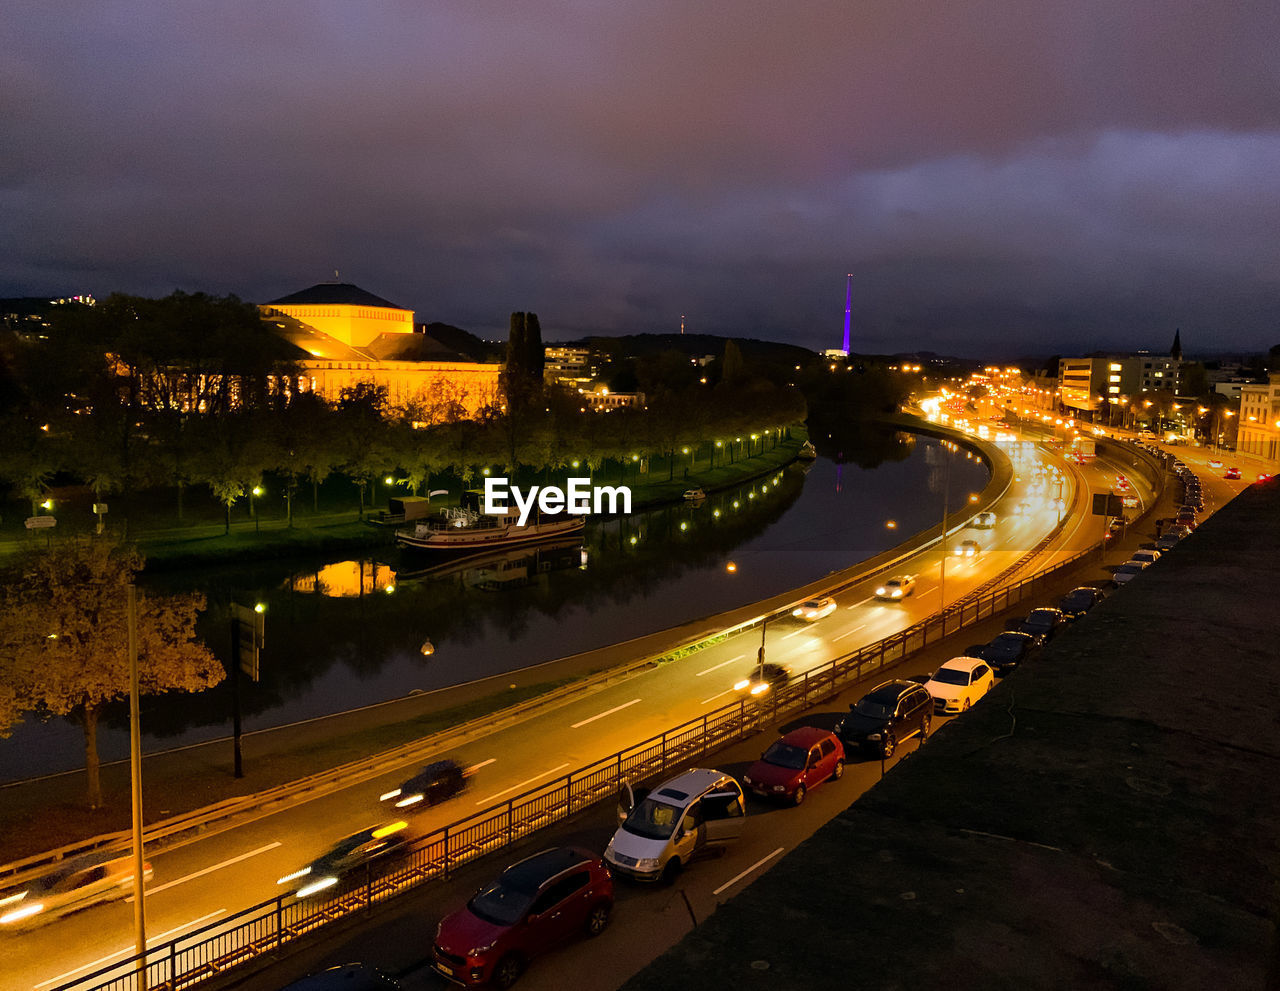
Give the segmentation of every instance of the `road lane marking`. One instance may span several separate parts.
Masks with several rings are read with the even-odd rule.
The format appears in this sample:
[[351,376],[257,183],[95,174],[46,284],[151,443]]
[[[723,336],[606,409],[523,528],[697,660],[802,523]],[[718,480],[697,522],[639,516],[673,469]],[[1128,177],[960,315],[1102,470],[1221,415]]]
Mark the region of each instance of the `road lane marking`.
[[705,705],[725,695],[731,694],[734,690],[732,689],[728,689],[702,701],[699,705]]
[[713,891],[713,895],[717,896],[727,889],[732,886],[781,853],[786,848],[780,847],[769,854],[749,867],[721,886]]
[[844,633],[832,638],[832,642],[838,641],[863,629],[868,624],[863,624]]
[[804,632],[807,632],[803,629],[801,629],[787,634],[779,638],[779,640],[786,640],[799,635]]
[[[112,953],[99,959],[66,972],[49,980],[33,985],[36,990],[61,983],[64,979],[80,972],[96,968],[117,958],[121,958],[132,955],[135,950],[132,946]],[[183,930],[193,928],[226,913],[227,909],[223,908],[215,911],[165,932],[148,938],[148,945],[161,941]]]
[[847,609],[851,610],[856,608],[870,601],[874,597],[868,596],[870,597],[865,598],[846,607]]
[[469,767],[464,771],[464,776],[469,776],[473,774],[478,770],[486,766],[495,762],[497,758],[490,758]]
[[477,805],[482,805],[502,796],[555,773],[560,770],[569,766],[569,762],[565,762],[558,766],[547,771],[541,773],[487,797],[476,802]]
[[715,665],[702,671],[695,673],[695,677],[700,677],[728,665],[745,659],[747,655],[742,654],[728,660]]
[[[283,845],[279,840],[249,852],[227,860],[158,886],[146,888],[145,894],[150,896],[185,882],[208,874],[220,869],[248,859],[259,854],[272,850]],[[129,896],[125,902],[134,902],[133,896]]]
[[611,709],[593,716],[571,725],[571,728],[575,729],[620,711],[640,702],[640,697],[617,706]]

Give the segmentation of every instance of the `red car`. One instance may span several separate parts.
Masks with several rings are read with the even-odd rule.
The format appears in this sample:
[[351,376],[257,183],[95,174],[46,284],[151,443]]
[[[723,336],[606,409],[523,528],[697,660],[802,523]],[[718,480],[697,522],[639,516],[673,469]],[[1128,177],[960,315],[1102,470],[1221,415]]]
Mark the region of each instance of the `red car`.
[[1241,479],[1241,470],[1237,467],[1229,467],[1224,474],[1224,479]]
[[790,801],[797,805],[801,804],[808,790],[829,778],[840,779],[844,769],[844,750],[839,738],[830,731],[814,727],[801,727],[787,734],[771,745],[743,776],[744,785],[759,796]]
[[482,889],[460,909],[440,922],[433,947],[434,970],[450,980],[468,987],[489,982],[499,988],[509,988],[520,975],[529,960],[575,934],[599,935],[608,925],[613,904],[613,881],[607,866],[598,856],[578,847],[548,849],[506,868],[495,882]]

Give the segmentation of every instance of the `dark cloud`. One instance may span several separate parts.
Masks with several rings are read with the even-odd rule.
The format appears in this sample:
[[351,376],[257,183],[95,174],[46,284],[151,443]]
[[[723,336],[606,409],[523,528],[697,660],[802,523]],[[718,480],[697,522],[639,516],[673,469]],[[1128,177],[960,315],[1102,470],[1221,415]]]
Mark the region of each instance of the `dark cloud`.
[[549,335],[675,329],[682,312],[699,331],[769,335],[821,347],[842,330],[844,273],[855,273],[855,319],[869,347],[912,346],[982,353],[1020,335],[1053,350],[1086,339],[1118,346],[1158,345],[1178,325],[1190,347],[1267,347],[1279,336],[1280,61],[1273,56],[1280,12],[1274,0],[1029,3],[1019,0],[757,3],[442,2],[217,4],[206,8],[138,1],[88,5],[54,1],[13,5],[0,65],[0,293],[206,290],[265,300],[342,272],[342,277],[435,318],[482,331],[502,329],[511,309],[536,309]]

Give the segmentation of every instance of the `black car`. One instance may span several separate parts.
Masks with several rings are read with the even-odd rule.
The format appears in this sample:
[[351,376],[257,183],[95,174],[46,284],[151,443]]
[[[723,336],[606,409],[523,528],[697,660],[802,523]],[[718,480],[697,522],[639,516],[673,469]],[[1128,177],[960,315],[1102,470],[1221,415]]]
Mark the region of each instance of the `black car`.
[[401,985],[371,966],[356,963],[333,967],[301,979],[288,985],[281,991],[398,991]]
[[337,894],[347,889],[351,883],[365,880],[368,869],[377,862],[403,851],[408,841],[407,822],[401,821],[370,828],[346,836],[306,866],[279,879],[276,884],[286,887],[300,900],[325,892],[329,895]]
[[417,807],[422,808],[440,803],[464,790],[466,786],[466,775],[463,769],[455,760],[443,759],[424,766],[419,772],[396,788],[381,795],[380,801],[393,805],[398,809]]
[[1059,600],[1058,607],[1066,618],[1070,620],[1077,619],[1084,615],[1102,600],[1105,596],[1101,590],[1090,586],[1082,586],[1071,590]]
[[1066,621],[1062,610],[1052,607],[1042,607],[1034,610],[1024,619],[1018,628],[1020,632],[1028,633],[1037,638],[1038,643],[1044,644],[1053,638]]
[[835,732],[848,752],[855,747],[885,758],[892,756],[899,742],[918,734],[922,742],[928,737],[934,701],[921,684],[907,680],[894,680],[880,685],[850,707],[850,713],[837,723]]
[[986,645],[967,649],[966,655],[983,659],[1002,677],[1019,664],[1028,659],[1038,646],[1038,640],[1030,634],[1018,631],[1007,631],[998,635]]

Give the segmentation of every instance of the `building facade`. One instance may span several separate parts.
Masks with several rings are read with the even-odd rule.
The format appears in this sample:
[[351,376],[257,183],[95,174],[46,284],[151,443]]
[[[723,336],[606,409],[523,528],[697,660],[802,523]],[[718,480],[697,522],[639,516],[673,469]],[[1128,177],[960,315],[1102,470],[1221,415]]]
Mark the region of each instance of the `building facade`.
[[1280,461],[1280,372],[1269,375],[1269,382],[1245,385],[1241,389],[1241,403],[1237,439],[1237,451],[1255,455],[1269,460]]

